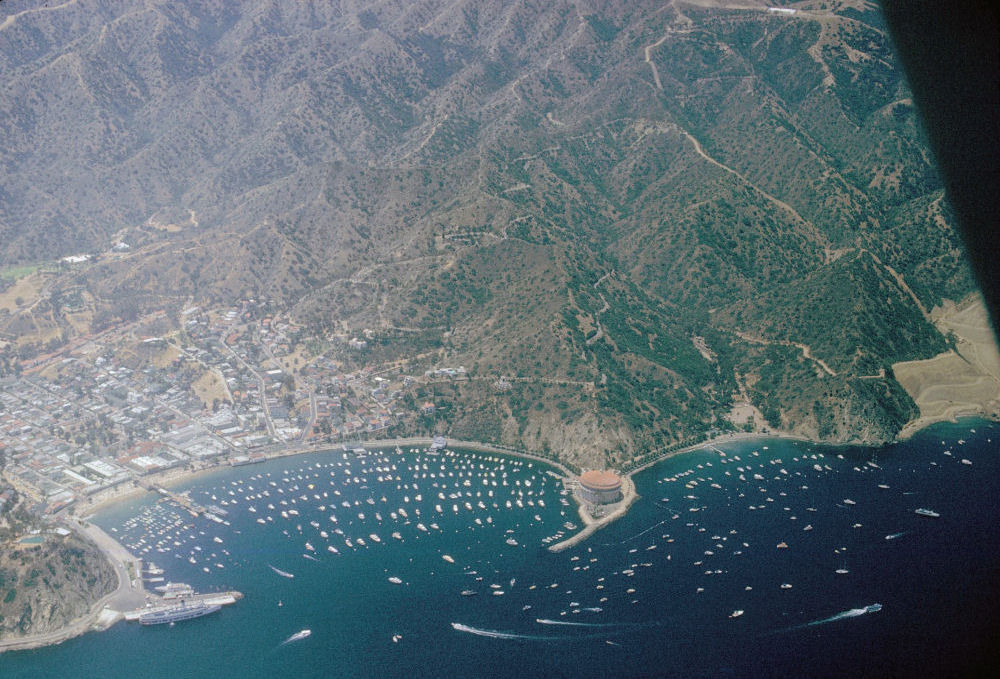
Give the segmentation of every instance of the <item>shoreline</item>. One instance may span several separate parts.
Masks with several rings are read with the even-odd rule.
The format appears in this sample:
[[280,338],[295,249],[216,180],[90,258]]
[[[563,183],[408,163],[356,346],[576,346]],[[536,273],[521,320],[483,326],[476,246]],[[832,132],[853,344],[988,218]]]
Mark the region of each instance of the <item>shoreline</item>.
[[670,452],[661,455],[628,472],[627,476],[632,476],[663,461],[674,457],[718,444],[766,439],[774,439],[791,440],[822,445],[855,445],[864,446],[865,444],[847,442],[833,444],[814,440],[804,436],[781,431],[773,431],[768,433],[754,432],[737,432],[726,434]]
[[[559,552],[580,544],[599,530],[625,515],[630,507],[642,496],[637,495],[633,476],[667,459],[720,444],[770,439],[792,440],[820,445],[837,445],[871,447],[878,446],[856,442],[830,443],[787,432],[770,431],[766,433],[756,432],[739,432],[726,434],[661,455],[622,475],[624,497],[610,513],[599,518],[592,517],[574,491],[571,495],[578,506],[579,516],[585,525],[580,531],[547,549],[553,552]],[[109,495],[89,498],[85,505],[75,504],[66,510],[65,521],[92,543],[117,571],[123,554],[139,561],[116,540],[90,521],[94,515],[152,491],[130,480],[125,488],[116,488]],[[123,614],[107,606],[111,599],[122,592],[124,586],[120,575],[119,588],[107,594],[93,604],[89,612],[57,630],[27,637],[0,640],[0,652],[34,649],[58,644],[91,631],[104,631],[123,618]],[[522,458],[548,465],[562,473],[564,480],[577,476],[561,463],[531,452],[498,446],[486,443],[454,440],[449,442],[449,446],[478,452]],[[192,469],[173,469],[143,477],[147,483],[168,486],[188,483],[210,473],[232,468],[227,460]],[[977,417],[998,422],[997,417],[979,412],[917,418],[906,424],[888,445],[908,440],[917,432],[944,421],[957,422],[959,417]],[[380,449],[408,446],[427,447],[433,442],[431,437],[409,437],[356,442],[353,447]],[[293,456],[338,450],[337,443],[292,446],[265,452],[264,461]],[[103,545],[89,534],[91,530],[99,531],[112,545]],[[84,522],[90,524],[90,531],[83,526]]]
[[578,506],[578,513],[584,524],[584,528],[568,538],[548,547],[549,551],[556,553],[566,550],[579,544],[601,529],[625,515],[632,504],[640,498],[636,491],[634,482],[630,474],[624,476],[622,480],[623,490],[623,499],[607,507],[612,508],[608,514],[598,518],[594,518],[587,509],[587,505],[581,501],[576,492],[572,495]]
[[[290,445],[284,448],[264,452],[263,462],[299,455],[339,450],[343,446],[347,446],[348,450],[358,447],[369,449],[387,449],[397,447],[429,447],[434,440],[430,437],[407,437],[356,442],[352,444],[344,443],[327,443],[307,445]],[[151,491],[133,480],[123,484],[124,488],[116,488],[106,496],[98,492],[83,505],[75,504],[67,510],[72,515],[86,520],[94,515],[126,500],[133,499]],[[564,464],[529,451],[498,446],[486,443],[458,440],[449,441],[448,446],[483,453],[501,455],[529,460],[550,466],[557,470],[567,479],[575,476]],[[228,459],[192,469],[174,468],[142,477],[147,484],[167,487],[190,482],[209,473],[231,468]]]
[[1000,422],[1000,413],[987,413],[981,408],[957,406],[940,415],[926,416],[921,416],[907,423],[896,436],[892,443],[898,443],[908,441],[915,435],[925,429],[936,424],[945,423],[957,424],[960,419],[971,418],[977,418],[994,422]]
[[[980,409],[955,409],[957,411],[935,416],[919,416],[904,425],[892,440],[882,444],[872,444],[859,441],[828,442],[789,432],[776,430],[761,432],[732,432],[658,456],[623,475],[623,480],[665,460],[700,449],[726,443],[770,439],[790,440],[818,445],[878,448],[906,441],[923,429],[942,422],[957,422],[960,418],[977,417],[1000,422],[998,415],[987,413]],[[478,452],[508,456],[530,460],[551,466],[560,472],[565,479],[577,476],[559,461],[547,458],[533,452],[481,442],[458,440],[449,440],[449,446]],[[71,515],[84,520],[123,502],[151,491],[130,480],[125,491],[117,489],[106,497],[99,493],[82,506],[75,504],[66,511]],[[172,469],[142,477],[150,483],[166,487],[189,482],[209,473],[223,470],[230,466],[227,460],[192,469]],[[300,455],[338,450],[337,443],[293,445],[264,452],[264,461]],[[434,440],[430,437],[408,437],[355,442],[352,446],[368,449],[383,449],[393,447],[429,447]],[[338,446],[351,448],[348,443],[342,441]],[[80,513],[83,507],[87,513]]]
[[[136,570],[136,579],[130,577],[128,566],[136,569],[141,560],[137,558],[98,526],[75,517],[68,517],[61,523],[86,541],[91,543],[99,554],[107,560],[116,574],[118,585],[92,604],[86,613],[70,621],[58,629],[38,634],[0,640],[0,655],[8,651],[27,650],[59,644],[92,631],[104,631],[123,618],[123,612],[118,610],[124,601],[136,601],[135,596],[144,596],[141,577]],[[112,604],[117,600],[117,606]]]
[[57,645],[69,640],[93,631],[104,631],[122,618],[119,612],[110,613],[111,609],[107,608],[107,601],[116,593],[113,591],[103,597],[95,603],[87,614],[72,621],[63,627],[53,631],[31,636],[0,640],[0,658],[4,652],[28,650]]

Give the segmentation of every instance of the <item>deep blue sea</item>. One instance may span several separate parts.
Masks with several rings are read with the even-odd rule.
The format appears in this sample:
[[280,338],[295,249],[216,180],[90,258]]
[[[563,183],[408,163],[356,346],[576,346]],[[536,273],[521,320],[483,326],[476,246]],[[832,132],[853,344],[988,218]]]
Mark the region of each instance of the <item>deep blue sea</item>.
[[[166,580],[187,582],[201,591],[239,589],[246,598],[209,616],[168,626],[146,627],[124,622],[53,647],[0,655],[0,677],[189,678],[244,679],[282,677],[724,677],[971,676],[995,655],[1000,567],[1000,425],[979,420],[930,427],[907,442],[884,448],[836,448],[778,440],[730,443],[669,459],[636,476],[639,499],[626,516],[566,553],[549,553],[546,542],[571,533],[580,520],[543,464],[460,451],[439,455],[387,451],[360,457],[338,450],[215,472],[184,486],[194,500],[226,509],[229,526],[190,516],[150,495],[105,512],[95,520],[130,549],[163,568]],[[303,628],[312,631],[306,639],[283,643]],[[917,516],[919,506],[938,512],[939,518]]]

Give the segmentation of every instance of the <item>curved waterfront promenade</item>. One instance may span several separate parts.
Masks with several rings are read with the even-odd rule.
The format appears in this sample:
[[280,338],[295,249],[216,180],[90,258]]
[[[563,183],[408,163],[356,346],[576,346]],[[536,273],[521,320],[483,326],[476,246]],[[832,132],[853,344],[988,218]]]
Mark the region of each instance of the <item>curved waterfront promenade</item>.
[[[461,448],[478,452],[518,457],[544,463],[557,469],[567,478],[574,476],[572,472],[560,462],[533,452],[519,449],[478,442],[448,439],[448,447]],[[414,447],[429,447],[434,439],[427,437],[407,437],[409,438],[383,439],[355,442],[356,447],[385,449],[397,446],[401,448]],[[270,454],[265,453],[268,458],[338,449],[338,444],[324,443],[307,446],[292,446]],[[340,445],[352,446],[348,442]]]
[[[0,654],[4,651],[28,649],[57,644],[92,630],[103,630],[120,620],[124,611],[142,606],[145,599],[140,574],[140,560],[133,556],[119,543],[97,526],[70,517],[63,523],[95,544],[115,570],[118,580],[118,587],[95,602],[86,614],[77,618],[58,630],[0,641]],[[134,571],[129,572],[130,563]]]
[[[253,452],[260,453],[268,460],[289,456],[339,450],[342,446],[372,449],[385,449],[397,446],[404,449],[415,447],[428,448],[434,440],[429,437],[408,437],[352,442],[279,445],[264,448]],[[78,516],[88,517],[112,505],[147,492],[149,488],[141,486],[137,481],[130,481],[110,490],[97,493],[82,503],[77,503],[71,510]],[[471,441],[449,440],[449,447],[461,448],[483,453],[515,457],[535,461],[552,467],[565,478],[572,478],[575,474],[560,462],[530,451]],[[161,485],[168,486],[187,482],[203,474],[230,467],[227,459],[189,468],[176,468],[145,476],[142,480],[145,486]]]

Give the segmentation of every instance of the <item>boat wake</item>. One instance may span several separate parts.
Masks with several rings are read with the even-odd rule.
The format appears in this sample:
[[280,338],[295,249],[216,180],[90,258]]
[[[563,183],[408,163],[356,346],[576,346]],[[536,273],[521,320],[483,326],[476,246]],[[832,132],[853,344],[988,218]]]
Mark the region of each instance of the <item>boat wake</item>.
[[281,570],[277,568],[270,564],[268,564],[271,569],[277,574],[287,578],[295,578],[294,574],[289,573]]
[[535,623],[543,625],[564,626],[568,627],[587,628],[602,629],[629,628],[648,627],[660,624],[656,622],[648,623],[636,623],[622,622],[616,623],[612,622],[606,623],[592,623],[536,618]]
[[283,646],[306,638],[311,635],[311,630],[305,629],[290,636],[279,645]]
[[850,609],[829,617],[807,623],[805,626],[815,626],[835,622],[846,619],[858,617],[871,613],[879,612],[882,608],[882,604],[875,603],[862,608]]
[[[577,628],[582,632],[569,635],[543,635],[525,634],[508,631],[477,628],[455,622],[451,623],[452,628],[458,631],[470,634],[494,639],[543,642],[568,641],[601,638],[611,635],[624,633],[628,629],[658,625],[658,622],[648,623],[593,623],[566,621],[538,618],[535,622],[542,625]],[[582,630],[593,630],[589,634]]]
[[535,635],[522,634],[506,631],[485,629],[468,626],[457,622],[452,622],[451,626],[457,631],[479,636],[496,639],[511,640],[516,640],[539,641],[545,642],[550,641],[557,641],[571,639],[577,637],[561,636]]
[[620,541],[620,542],[616,544],[625,544],[642,536],[659,527],[669,522],[667,520],[663,520],[632,536]]
[[785,632],[798,630],[823,625],[848,619],[860,617],[871,613],[875,613],[882,610],[882,605],[879,603],[874,603],[864,607],[851,609],[841,612],[829,617],[788,628],[777,630],[774,634]]

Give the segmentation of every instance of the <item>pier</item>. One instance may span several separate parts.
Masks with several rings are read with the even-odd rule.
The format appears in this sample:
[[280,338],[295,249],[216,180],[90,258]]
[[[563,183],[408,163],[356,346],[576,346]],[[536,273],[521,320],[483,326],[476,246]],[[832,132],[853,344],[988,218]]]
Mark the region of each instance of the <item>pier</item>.
[[189,605],[197,603],[209,606],[224,606],[233,604],[242,599],[243,593],[236,591],[228,591],[215,593],[197,593],[181,598],[169,599],[147,593],[147,602],[144,607],[123,612],[123,616],[126,621],[137,621],[141,615],[154,612],[170,610],[183,605]]
[[625,476],[622,480],[622,488],[623,498],[617,503],[605,505],[598,505],[605,513],[599,517],[594,516],[590,509],[590,505],[580,496],[578,483],[572,482],[566,483],[567,488],[571,489],[574,499],[578,505],[578,513],[584,524],[584,528],[570,537],[548,547],[550,552],[561,552],[582,542],[600,529],[621,517],[624,516],[631,504],[638,498],[633,480],[630,476]]
[[166,500],[175,504],[186,511],[193,516],[197,516],[201,515],[209,519],[218,523],[227,523],[218,515],[227,513],[220,508],[213,506],[206,507],[196,503],[183,493],[178,493],[158,485],[141,483],[141,486],[147,490],[158,493]]

